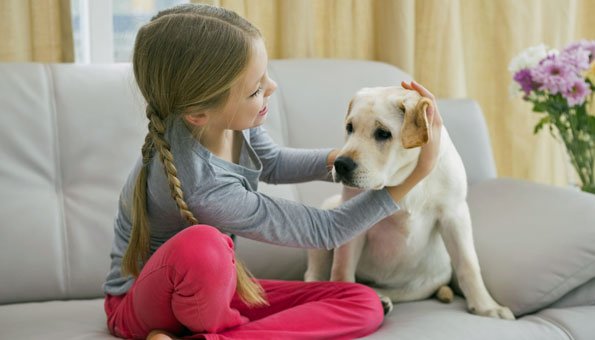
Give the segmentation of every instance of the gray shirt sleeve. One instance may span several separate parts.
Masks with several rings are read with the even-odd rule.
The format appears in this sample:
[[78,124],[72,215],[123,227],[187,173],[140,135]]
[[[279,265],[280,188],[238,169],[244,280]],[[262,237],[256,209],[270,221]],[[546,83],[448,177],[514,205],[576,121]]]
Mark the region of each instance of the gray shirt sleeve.
[[229,178],[216,178],[217,184],[210,183],[202,187],[205,189],[188,200],[189,207],[202,223],[213,225],[224,231],[248,238],[275,244],[297,247],[331,249],[343,244],[382,219],[396,212],[399,208],[385,189],[364,192],[332,210],[317,209],[300,203],[273,197],[254,191],[247,190],[240,181]]
[[328,155],[332,150],[331,148],[319,149],[301,149],[281,147],[275,143],[263,127],[259,127],[250,129],[250,143],[263,165],[263,170],[260,177],[262,181],[273,184],[283,184],[304,182],[316,180],[332,181],[332,177],[327,168],[327,161]]

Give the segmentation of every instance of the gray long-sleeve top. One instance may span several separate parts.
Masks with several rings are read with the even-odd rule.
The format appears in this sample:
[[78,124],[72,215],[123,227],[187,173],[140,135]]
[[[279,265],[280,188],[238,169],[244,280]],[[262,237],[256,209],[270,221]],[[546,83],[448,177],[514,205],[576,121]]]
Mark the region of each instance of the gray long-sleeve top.
[[[270,183],[293,183],[317,180],[330,180],[326,165],[326,160],[331,149],[304,150],[280,147],[274,143],[262,127],[244,130],[239,164],[230,163],[212,154],[197,141],[181,119],[173,119],[166,122],[168,128],[164,138],[169,142],[177,172],[188,206],[200,223],[216,227],[223,232],[236,234],[243,237],[281,245],[311,248],[333,248],[346,242],[385,217],[396,212],[399,208],[385,189],[365,192],[332,210],[323,210],[288,200],[268,196],[256,191],[259,180]],[[182,217],[170,193],[170,189],[161,160],[154,156],[149,167],[147,197],[151,241],[150,254],[154,253],[158,247],[190,224]],[[111,267],[102,288],[105,293],[119,295],[126,293],[134,281],[133,276],[121,276],[121,262],[130,238],[132,217],[132,197],[136,177],[140,169],[140,158],[130,174],[121,192],[114,228],[114,240],[111,253]]]

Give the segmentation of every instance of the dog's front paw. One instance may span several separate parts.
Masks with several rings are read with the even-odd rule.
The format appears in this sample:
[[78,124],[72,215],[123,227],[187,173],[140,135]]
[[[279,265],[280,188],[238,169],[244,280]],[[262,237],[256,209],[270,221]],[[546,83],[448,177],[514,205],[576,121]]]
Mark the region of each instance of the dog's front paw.
[[390,298],[386,296],[380,295],[379,294],[380,301],[381,301],[384,312],[384,315],[388,315],[393,309],[393,304]]
[[515,320],[515,317],[511,310],[507,307],[496,305],[495,307],[482,309],[469,306],[469,310],[470,312],[477,315],[490,317],[502,319],[507,320]]

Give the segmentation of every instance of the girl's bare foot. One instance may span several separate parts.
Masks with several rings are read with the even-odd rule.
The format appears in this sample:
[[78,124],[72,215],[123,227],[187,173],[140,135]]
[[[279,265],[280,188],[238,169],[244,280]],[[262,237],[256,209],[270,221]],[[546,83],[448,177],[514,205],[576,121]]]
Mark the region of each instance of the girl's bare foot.
[[174,339],[173,335],[167,332],[160,330],[154,330],[150,332],[147,337],[146,340],[172,340]]

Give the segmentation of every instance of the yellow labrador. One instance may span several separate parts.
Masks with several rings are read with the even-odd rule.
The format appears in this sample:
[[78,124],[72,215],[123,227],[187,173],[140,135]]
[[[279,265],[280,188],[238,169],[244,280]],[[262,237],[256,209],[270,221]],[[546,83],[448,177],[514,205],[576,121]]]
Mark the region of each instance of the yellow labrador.
[[[443,126],[440,152],[435,168],[402,199],[399,212],[379,222],[366,232],[344,245],[331,251],[308,250],[308,268],[305,274],[305,281],[358,281],[372,285],[381,296],[387,312],[392,308],[392,302],[408,301],[428,298],[436,293],[441,301],[452,301],[452,292],[448,286],[452,275],[453,267],[471,313],[505,319],[515,319],[511,311],[495,302],[484,285],[473,241],[470,215],[466,200],[467,186],[466,175],[462,160]],[[333,176],[344,185],[342,193],[325,201],[324,208],[335,207],[366,189],[379,189],[401,183],[414,169],[422,145],[428,141],[428,124],[426,118],[426,109],[431,102],[414,91],[398,87],[379,87],[361,89],[351,101],[346,119],[346,142],[334,163]]]

